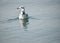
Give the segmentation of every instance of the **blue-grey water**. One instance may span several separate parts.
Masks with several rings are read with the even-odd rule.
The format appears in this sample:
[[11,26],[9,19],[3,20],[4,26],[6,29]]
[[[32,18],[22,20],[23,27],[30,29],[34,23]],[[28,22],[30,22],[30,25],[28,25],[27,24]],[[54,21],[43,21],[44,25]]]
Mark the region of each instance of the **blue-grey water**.
[[[0,43],[60,43],[60,0],[0,0]],[[19,20],[18,17],[18,10],[15,8],[20,7],[18,6],[23,4],[25,6],[26,12],[26,14],[27,12],[30,18],[27,20]]]

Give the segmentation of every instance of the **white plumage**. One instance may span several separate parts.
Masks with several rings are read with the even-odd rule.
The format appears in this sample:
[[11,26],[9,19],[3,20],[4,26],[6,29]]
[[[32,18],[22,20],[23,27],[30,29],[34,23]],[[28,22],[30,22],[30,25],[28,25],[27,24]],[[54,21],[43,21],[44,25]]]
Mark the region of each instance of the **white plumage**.
[[19,19],[28,19],[28,14],[25,13],[25,9],[24,6],[20,6],[20,7],[16,9],[19,9]]

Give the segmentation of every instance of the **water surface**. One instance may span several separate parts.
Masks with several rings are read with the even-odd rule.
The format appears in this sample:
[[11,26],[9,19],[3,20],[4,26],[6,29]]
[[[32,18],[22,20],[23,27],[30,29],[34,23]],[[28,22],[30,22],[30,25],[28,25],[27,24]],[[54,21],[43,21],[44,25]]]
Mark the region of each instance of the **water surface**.
[[[59,35],[60,31],[60,0],[37,0],[31,1],[33,0],[20,0],[22,1],[18,0],[0,0],[0,43],[59,43],[60,41],[60,33]],[[19,20],[18,17],[18,10],[16,8],[20,5],[23,4],[24,5],[26,9],[26,14],[27,12],[30,18],[27,20]]]

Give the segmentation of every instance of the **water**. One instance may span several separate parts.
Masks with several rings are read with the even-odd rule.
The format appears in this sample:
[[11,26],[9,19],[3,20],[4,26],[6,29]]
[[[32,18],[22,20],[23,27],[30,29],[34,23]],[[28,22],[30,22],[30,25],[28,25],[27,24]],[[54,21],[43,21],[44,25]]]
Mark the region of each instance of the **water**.
[[[33,0],[28,0],[24,1],[26,0],[21,0],[21,2],[19,1],[18,3],[18,0],[0,0],[0,43],[59,43],[60,41],[60,33],[59,35],[60,31],[60,0],[37,0],[31,1]],[[27,20],[19,20],[18,17],[18,10],[16,9],[19,5],[20,3],[20,5],[23,4],[24,5],[26,9],[26,14],[27,12],[30,18]]]

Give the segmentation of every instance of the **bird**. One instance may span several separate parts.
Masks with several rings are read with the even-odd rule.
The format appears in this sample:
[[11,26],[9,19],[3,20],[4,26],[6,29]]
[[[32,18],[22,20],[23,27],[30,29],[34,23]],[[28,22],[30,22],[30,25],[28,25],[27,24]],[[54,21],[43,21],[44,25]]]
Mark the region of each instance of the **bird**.
[[20,6],[16,9],[19,9],[19,19],[28,19],[28,15],[25,11],[25,7],[24,6]]

